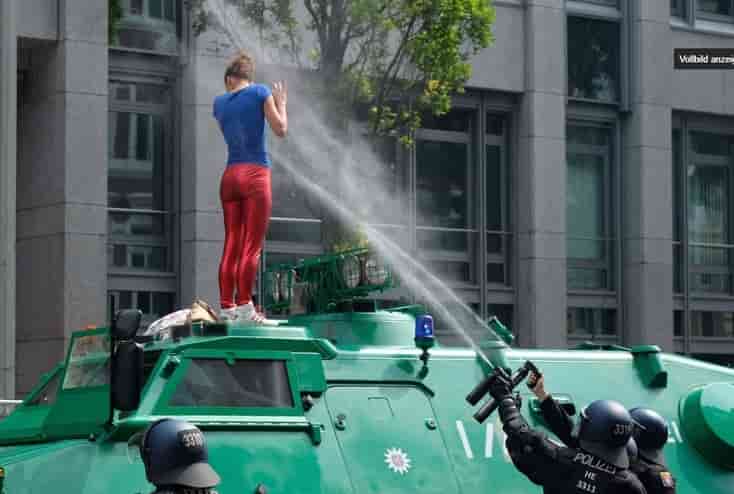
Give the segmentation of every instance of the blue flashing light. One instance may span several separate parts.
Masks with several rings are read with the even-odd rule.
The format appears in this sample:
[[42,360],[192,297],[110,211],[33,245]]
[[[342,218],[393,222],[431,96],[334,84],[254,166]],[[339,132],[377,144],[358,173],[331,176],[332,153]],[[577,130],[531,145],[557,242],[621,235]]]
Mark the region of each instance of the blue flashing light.
[[416,316],[415,333],[415,342],[417,347],[422,348],[431,348],[434,344],[434,335],[433,318],[429,315],[422,315],[417,317]]

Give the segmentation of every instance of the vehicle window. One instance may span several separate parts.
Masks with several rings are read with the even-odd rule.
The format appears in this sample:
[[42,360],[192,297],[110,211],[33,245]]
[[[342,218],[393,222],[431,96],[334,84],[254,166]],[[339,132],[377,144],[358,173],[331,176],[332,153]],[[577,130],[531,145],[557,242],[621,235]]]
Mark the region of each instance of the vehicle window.
[[144,353],[143,378],[143,383],[147,384],[149,378],[153,370],[157,364],[161,351],[148,351]]
[[63,385],[63,390],[84,387],[102,386],[109,384],[110,338],[108,334],[94,334],[96,335],[82,336],[74,339],[71,353]]
[[196,359],[191,361],[184,378],[178,386],[169,402],[169,406],[180,407],[279,408],[290,408],[294,407],[285,360],[238,360],[231,364],[221,359]]
[[33,399],[26,403],[25,406],[50,405],[55,404],[59,385],[60,377],[63,373],[59,370],[50,381],[48,381]]

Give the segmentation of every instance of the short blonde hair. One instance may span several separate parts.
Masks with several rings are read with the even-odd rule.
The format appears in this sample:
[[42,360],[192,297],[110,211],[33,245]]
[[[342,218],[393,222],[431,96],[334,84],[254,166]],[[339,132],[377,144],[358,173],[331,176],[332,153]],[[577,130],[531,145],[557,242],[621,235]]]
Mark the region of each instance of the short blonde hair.
[[255,60],[245,51],[241,49],[229,63],[224,74],[224,82],[227,83],[227,78],[232,77],[249,81],[253,81],[255,69]]

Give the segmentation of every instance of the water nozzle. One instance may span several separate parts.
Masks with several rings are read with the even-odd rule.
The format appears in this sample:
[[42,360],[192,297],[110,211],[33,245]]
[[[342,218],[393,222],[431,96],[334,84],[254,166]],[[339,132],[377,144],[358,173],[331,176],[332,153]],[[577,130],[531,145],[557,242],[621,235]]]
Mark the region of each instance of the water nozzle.
[[499,320],[496,316],[492,316],[487,322],[490,329],[504,342],[508,345],[511,345],[514,341],[515,338],[511,331],[503,324]]
[[[473,407],[485,394],[489,392],[489,388],[499,372],[505,371],[497,367],[490,375],[477,386],[471,392],[466,399]],[[539,372],[536,366],[531,361],[526,361],[524,365],[511,377],[511,391],[528,376],[531,371],[538,374]],[[495,399],[490,399],[473,415],[474,419],[481,424],[494,412],[499,405]]]

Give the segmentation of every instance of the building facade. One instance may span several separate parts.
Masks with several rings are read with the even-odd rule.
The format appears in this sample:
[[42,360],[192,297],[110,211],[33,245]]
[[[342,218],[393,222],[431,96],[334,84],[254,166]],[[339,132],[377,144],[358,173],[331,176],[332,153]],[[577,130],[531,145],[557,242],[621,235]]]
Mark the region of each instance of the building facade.
[[[409,220],[376,221],[405,240],[405,245],[484,319],[496,314],[514,330],[521,346],[563,348],[589,340],[613,344],[656,344],[665,349],[725,363],[734,358],[734,70],[673,70],[673,48],[734,48],[734,0],[496,0],[495,44],[474,57],[472,79],[448,116],[425,121],[411,150],[392,146],[386,156],[394,178],[395,194],[404,197]],[[185,3],[178,0],[120,0],[123,14],[115,39],[110,43],[107,2],[95,0],[5,0],[0,3],[0,257],[0,397],[23,396],[62,356],[71,331],[104,323],[120,308],[138,307],[150,321],[198,298],[217,301],[217,270],[224,236],[217,190],[226,152],[211,113],[212,98],[221,91],[221,74],[233,46],[213,31],[194,37]],[[274,164],[274,209],[262,266],[291,261],[328,250],[325,231],[327,211]],[[461,340],[445,330],[441,338],[449,345]],[[422,301],[398,291],[385,297]],[[292,133],[298,130],[298,114],[291,114]]]

